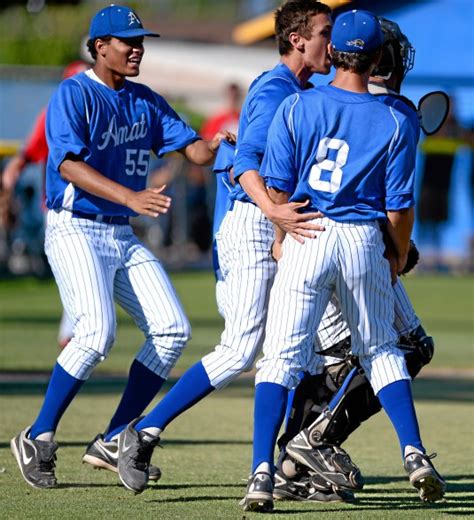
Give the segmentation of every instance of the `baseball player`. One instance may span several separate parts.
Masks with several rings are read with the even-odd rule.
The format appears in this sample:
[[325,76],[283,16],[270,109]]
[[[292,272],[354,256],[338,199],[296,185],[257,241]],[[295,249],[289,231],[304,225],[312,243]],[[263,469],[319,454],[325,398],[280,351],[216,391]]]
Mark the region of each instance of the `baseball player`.
[[[303,427],[311,425],[324,409],[328,420],[318,424],[319,443],[340,445],[362,422],[380,410],[380,405],[365,377],[359,374],[342,397],[336,413],[328,417],[327,406],[353,366],[354,360],[350,351],[350,332],[342,316],[337,298],[332,298],[321,321],[316,338],[316,349],[324,354],[320,361],[326,365],[322,373],[314,376],[306,374],[302,382],[297,388],[291,405],[285,433],[277,442],[282,450],[275,475],[274,497],[282,499],[313,500],[320,496],[321,488],[330,489],[339,482],[351,489],[358,489],[353,484],[359,484],[355,474],[340,477],[345,468],[343,463],[338,466],[337,461],[343,461],[340,453],[320,448],[316,451],[310,451],[305,454],[306,464],[302,466],[285,453],[284,447]],[[380,17],[384,38],[381,58],[369,81],[369,91],[391,106],[393,105],[410,118],[417,136],[419,135],[419,123],[416,108],[410,100],[400,95],[401,84],[407,72],[413,68],[415,52],[411,44],[395,22]],[[433,338],[427,336],[398,276],[394,287],[395,305],[395,329],[399,337],[398,342],[403,347],[410,377],[415,377],[422,366],[430,362],[434,351]],[[407,267],[413,267],[417,261],[418,253],[414,245],[410,249]],[[329,455],[329,459],[324,458],[325,452]],[[354,468],[350,466],[349,471],[353,472]]]
[[153,449],[166,426],[175,418],[214,390],[222,388],[243,372],[251,369],[263,341],[268,298],[276,267],[269,251],[275,236],[271,219],[284,227],[293,236],[313,236],[315,230],[322,230],[322,226],[306,223],[306,219],[314,219],[319,213],[299,214],[296,210],[305,203],[278,205],[272,202],[258,173],[264,152],[268,128],[276,109],[289,94],[303,91],[310,76],[316,72],[328,74],[330,66],[327,50],[331,29],[330,10],[326,5],[314,0],[288,1],[276,11],[275,26],[281,61],[273,70],[264,73],[252,83],[242,109],[234,168],[234,177],[238,181],[231,194],[231,208],[227,211],[216,235],[219,256],[220,278],[216,287],[217,303],[226,323],[219,345],[183,375],[178,382],[146,417],[134,421],[120,434],[118,468],[121,481],[129,489],[136,493],[142,492],[146,487],[149,475],[148,467]]
[[[330,49],[336,74],[333,84],[290,96],[280,105],[270,128],[262,172],[270,194],[279,200],[311,200],[307,210],[320,209],[325,216],[321,219],[327,229],[315,239],[299,244],[290,237],[285,241],[270,299],[263,359],[257,364],[253,461],[252,472],[242,504],[244,510],[269,511],[273,509],[273,452],[277,434],[283,418],[287,393],[298,381],[298,373],[303,369],[312,371],[314,335],[331,295],[335,292],[351,334],[352,349],[398,435],[405,467],[411,482],[426,500],[438,500],[443,496],[446,485],[426,454],[421,440],[411,392],[410,379],[403,355],[396,345],[397,337],[394,327],[394,300],[388,261],[384,257],[385,248],[380,225],[384,223],[395,248],[397,272],[401,272],[406,263],[413,218],[413,188],[416,141],[411,124],[403,114],[384,104],[368,92],[368,79],[380,57],[383,36],[379,20],[369,12],[355,10],[339,15],[334,24]],[[301,448],[311,445],[306,429],[291,442]],[[284,232],[277,232],[277,242],[283,243]]]
[[[114,300],[130,314],[145,336],[145,341],[131,366],[128,383],[110,427],[129,422],[157,393],[183,349],[190,335],[190,327],[177,296],[161,264],[136,238],[129,224],[129,217],[138,214],[156,217],[168,210],[171,200],[163,194],[164,187],[145,189],[150,149],[160,156],[171,151],[178,151],[194,164],[207,165],[213,160],[220,141],[226,134],[221,132],[210,142],[201,140],[179,117],[162,97],[145,86],[125,79],[138,76],[144,51],[143,36],[159,36],[144,28],[137,14],[128,7],[112,5],[98,12],[92,19],[88,46],[95,63],[92,69],[63,82],[53,96],[48,107],[46,126],[49,154],[46,175],[47,205],[48,209],[45,249],[66,311],[74,318],[73,337],[57,359],[40,412],[34,423],[11,440],[11,448],[26,482],[37,489],[58,486],[54,471],[57,447],[54,436],[60,418],[96,365],[107,357],[115,337],[116,319]],[[98,450],[95,455],[109,462]],[[102,446],[100,438],[94,444]]]
[[[15,156],[10,159],[5,168],[1,177],[3,191],[6,193],[10,204],[14,189],[25,167],[29,164],[35,164],[40,163],[46,165],[48,154],[48,148],[46,138],[46,107],[40,113],[35,121],[33,129],[24,146]],[[58,333],[58,344],[60,349],[64,348],[72,336],[72,324],[71,320],[63,310]],[[89,68],[88,64],[80,60],[76,60],[67,65],[64,70],[62,76],[63,80],[71,77]]]

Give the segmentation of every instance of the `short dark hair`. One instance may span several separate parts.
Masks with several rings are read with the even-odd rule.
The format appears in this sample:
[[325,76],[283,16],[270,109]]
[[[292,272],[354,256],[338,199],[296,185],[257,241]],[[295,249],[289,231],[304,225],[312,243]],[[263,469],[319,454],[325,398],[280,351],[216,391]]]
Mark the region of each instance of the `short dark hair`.
[[368,53],[360,53],[342,52],[334,50],[332,52],[331,60],[333,65],[336,69],[340,68],[351,71],[358,74],[362,74],[368,71],[373,64],[376,62],[381,49],[380,47]]
[[318,14],[331,14],[331,10],[329,6],[316,0],[288,0],[275,11],[275,33],[280,55],[288,54],[293,48],[289,40],[289,35],[294,32],[309,40],[312,32],[312,17]]
[[88,39],[87,43],[86,43],[88,51],[94,61],[97,59],[97,52],[95,48],[95,42],[99,39],[103,41],[110,41],[112,37],[108,36],[104,36],[104,37],[92,39]]

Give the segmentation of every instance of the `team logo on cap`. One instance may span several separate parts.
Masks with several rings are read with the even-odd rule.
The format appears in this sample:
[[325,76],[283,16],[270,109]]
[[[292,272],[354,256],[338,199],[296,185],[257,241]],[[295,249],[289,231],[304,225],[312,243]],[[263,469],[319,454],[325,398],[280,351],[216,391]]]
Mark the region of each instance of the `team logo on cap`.
[[350,47],[354,47],[363,50],[365,46],[365,41],[361,39],[356,39],[354,40],[346,41],[346,45]]
[[140,25],[141,23],[139,19],[135,13],[131,11],[129,11],[128,15],[129,25],[133,25],[136,24]]

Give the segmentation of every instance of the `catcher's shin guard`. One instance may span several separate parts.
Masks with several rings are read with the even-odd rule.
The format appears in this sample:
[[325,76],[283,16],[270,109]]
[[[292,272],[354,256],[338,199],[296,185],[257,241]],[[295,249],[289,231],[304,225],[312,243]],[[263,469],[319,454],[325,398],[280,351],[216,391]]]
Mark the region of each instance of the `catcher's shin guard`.
[[[338,445],[342,444],[352,432],[356,430],[362,423],[381,409],[380,404],[365,376],[360,372],[352,372],[351,378],[347,378],[356,360],[348,355],[344,360],[337,364],[325,368],[325,372],[321,375],[304,377],[303,384],[296,389],[292,410],[285,434],[279,440],[279,447],[285,446],[301,429],[315,423],[314,435],[320,438],[319,442]],[[399,338],[399,348],[405,352],[407,368],[412,378],[416,377],[422,367],[431,361],[434,350],[434,342],[432,337],[427,335],[421,324],[408,334]],[[337,390],[341,391],[338,398],[334,397],[338,404],[331,410],[328,406]],[[325,416],[320,419],[321,413]]]
[[[360,401],[367,393],[367,388],[368,384],[367,380],[357,367],[353,367],[346,377],[342,385],[326,407],[315,421],[307,427],[309,442],[315,447],[321,444],[334,444],[338,445],[342,443],[354,429],[358,427],[362,421],[369,417],[374,413],[372,399],[367,399],[365,401]],[[358,406],[349,406],[348,402],[356,398]],[[357,414],[357,418],[348,415],[352,410]],[[367,415],[366,404],[370,409],[370,415]],[[378,408],[381,409],[377,399]]]
[[[321,444],[338,445],[343,443],[352,432],[358,428],[361,423],[379,411],[381,406],[366,378],[357,366],[350,369],[349,365],[345,364],[345,369],[341,366],[338,370],[339,381],[337,381],[338,391],[332,393],[332,399],[328,398],[322,409],[318,407],[312,414],[308,414],[300,429],[305,428],[309,429],[310,441],[314,447]],[[286,432],[279,442],[280,446],[285,445],[290,439]],[[344,377],[341,383],[339,377]]]

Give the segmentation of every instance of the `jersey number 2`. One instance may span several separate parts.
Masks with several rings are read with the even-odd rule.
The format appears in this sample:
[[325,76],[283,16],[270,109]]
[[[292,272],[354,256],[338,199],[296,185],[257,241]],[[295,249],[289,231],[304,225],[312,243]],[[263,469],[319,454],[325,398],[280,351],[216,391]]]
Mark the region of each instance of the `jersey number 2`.
[[150,150],[139,149],[141,150],[133,149],[126,149],[126,166],[125,173],[130,176],[136,174],[140,176],[146,176],[148,172],[148,167],[150,154]]
[[[349,147],[346,141],[327,137],[320,141],[317,152],[316,163],[312,166],[309,177],[309,185],[315,190],[333,193],[337,191],[341,185],[343,172],[342,168],[346,163],[349,151]],[[331,175],[329,180],[321,180],[322,171],[330,171]],[[335,159],[331,160],[327,158],[330,150],[338,150]]]

